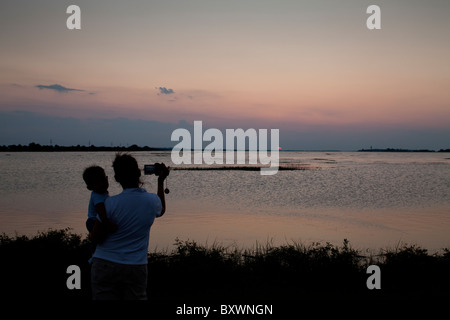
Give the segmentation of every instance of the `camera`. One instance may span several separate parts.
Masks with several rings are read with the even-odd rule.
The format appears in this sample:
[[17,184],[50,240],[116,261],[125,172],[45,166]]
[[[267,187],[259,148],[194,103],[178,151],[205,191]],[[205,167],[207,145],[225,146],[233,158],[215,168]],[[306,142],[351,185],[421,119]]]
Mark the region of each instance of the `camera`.
[[[149,175],[154,174],[158,177],[161,173],[164,167],[163,168],[163,164],[159,163],[156,163],[152,165],[144,165],[144,175]],[[168,195],[170,191],[169,190],[167,187],[167,179],[166,181],[166,188],[164,189],[164,193]],[[167,168],[168,171],[171,168]]]
[[149,175],[154,174],[157,176],[159,176],[161,172],[161,165],[160,163],[156,163],[152,165],[144,165],[144,175]]

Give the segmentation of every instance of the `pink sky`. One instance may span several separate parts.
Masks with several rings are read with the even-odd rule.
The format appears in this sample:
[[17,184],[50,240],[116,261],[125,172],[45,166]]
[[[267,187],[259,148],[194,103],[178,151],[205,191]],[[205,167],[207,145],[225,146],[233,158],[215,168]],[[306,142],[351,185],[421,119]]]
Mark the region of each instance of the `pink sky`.
[[[65,5],[52,0],[44,5],[23,8],[13,2],[2,2],[0,17],[4,26],[1,31],[2,47],[0,63],[0,111],[26,110],[52,116],[83,118],[108,118],[121,117],[175,123],[181,120],[204,120],[211,126],[228,126],[240,123],[247,123],[257,127],[283,126],[286,130],[292,130],[328,126],[338,131],[348,126],[382,128],[386,126],[425,129],[445,129],[450,127],[450,63],[450,42],[448,38],[450,4],[437,0],[429,2],[382,1],[382,30],[369,31],[365,26],[367,4],[359,1],[330,2],[326,1],[310,1],[306,2],[274,1],[257,2],[250,0],[244,3],[233,1],[222,4],[197,1],[178,1],[170,6],[162,1],[133,1],[131,5],[123,3],[79,2],[82,9],[82,30],[72,31],[65,29]],[[59,92],[51,89],[37,89],[37,85],[49,86],[55,84],[84,91]],[[174,91],[167,95],[160,92],[160,86]]]

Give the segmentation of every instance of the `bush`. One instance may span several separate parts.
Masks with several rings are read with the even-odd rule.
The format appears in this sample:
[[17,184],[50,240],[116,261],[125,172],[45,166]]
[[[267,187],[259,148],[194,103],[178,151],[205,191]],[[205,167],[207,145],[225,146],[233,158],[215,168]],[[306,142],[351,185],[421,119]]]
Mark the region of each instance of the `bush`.
[[46,232],[40,232],[32,238],[25,236],[8,237],[4,234],[0,236],[0,253],[1,261],[0,278],[2,295],[6,298],[24,298],[28,299],[55,298],[60,298],[72,296],[83,296],[88,297],[90,294],[88,277],[82,277],[82,284],[83,292],[67,290],[66,283],[68,275],[66,271],[68,266],[74,264],[82,267],[82,274],[88,274],[89,270],[88,260],[91,255],[90,243],[86,240],[82,240],[81,236],[70,233],[69,228],[61,230],[50,230]]
[[[410,297],[417,298],[448,297],[450,284],[450,253],[447,248],[440,254],[429,254],[427,250],[415,245],[405,245],[389,250],[381,250],[380,254],[367,256],[352,248],[346,239],[341,246],[316,243],[307,246],[297,243],[275,246],[269,243],[251,248],[242,249],[235,246],[226,247],[216,243],[210,246],[200,245],[194,241],[176,239],[175,246],[171,252],[154,252],[148,254],[148,293],[151,300],[167,301],[182,300],[247,300],[263,299],[267,300],[332,299],[361,299]],[[0,234],[0,255],[1,261],[0,278],[2,297],[8,299],[91,299],[89,259],[92,253],[92,247],[88,240],[71,233],[69,229],[43,231],[31,238],[24,236],[9,237]],[[377,264],[381,270],[381,290],[367,290],[367,266]],[[71,264],[81,267],[81,290],[68,290],[65,282],[69,276],[66,271]]]

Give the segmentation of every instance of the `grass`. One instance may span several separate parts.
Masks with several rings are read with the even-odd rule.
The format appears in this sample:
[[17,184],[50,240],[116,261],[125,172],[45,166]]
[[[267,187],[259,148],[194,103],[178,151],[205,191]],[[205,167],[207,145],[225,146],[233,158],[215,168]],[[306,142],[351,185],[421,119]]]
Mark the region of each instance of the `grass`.
[[[174,250],[149,253],[149,276],[148,293],[151,300],[172,301],[200,300],[204,301],[261,299],[266,300],[329,299],[385,299],[447,297],[450,291],[450,251],[446,249],[439,253],[430,254],[427,250],[416,245],[401,245],[392,249],[383,249],[375,254],[366,255],[352,248],[347,239],[339,246],[328,243],[314,243],[307,245],[295,242],[275,247],[269,243],[251,248],[239,248],[235,246],[224,246],[218,243],[206,246],[193,241],[176,239]],[[41,232],[33,237],[0,235],[0,257],[1,261],[0,278],[2,299],[90,299],[90,267],[88,263],[92,249],[89,241],[67,229]],[[381,290],[367,290],[367,266],[377,264],[381,270]],[[81,290],[67,290],[67,267],[74,264],[81,268]]]

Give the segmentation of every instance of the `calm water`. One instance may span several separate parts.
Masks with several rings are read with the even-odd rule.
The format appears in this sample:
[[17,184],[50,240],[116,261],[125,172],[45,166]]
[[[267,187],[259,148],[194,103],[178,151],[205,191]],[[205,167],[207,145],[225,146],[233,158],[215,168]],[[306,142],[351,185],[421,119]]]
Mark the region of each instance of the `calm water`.
[[[281,166],[294,166],[307,170],[281,171],[273,176],[261,176],[258,171],[207,171],[177,170],[171,172],[167,183],[171,191],[167,198],[168,211],[164,217],[156,221],[151,232],[151,249],[170,247],[176,238],[195,240],[202,243],[236,244],[241,247],[271,241],[275,244],[296,241],[307,243],[314,241],[341,243],[346,237],[355,248],[375,248],[394,247],[400,242],[415,243],[433,250],[450,246],[450,155],[443,153],[426,153],[280,152]],[[114,180],[111,166],[114,152],[66,152],[62,153],[0,153],[0,231],[10,235],[15,233],[33,235],[39,230],[71,227],[75,233],[87,234],[84,226],[90,192],[85,188],[81,175],[84,168],[95,163],[103,167],[110,178],[110,194],[117,194],[122,190]],[[160,162],[171,163],[169,152],[134,152],[140,165]],[[144,176],[145,189],[156,193],[156,180],[154,176]]]

